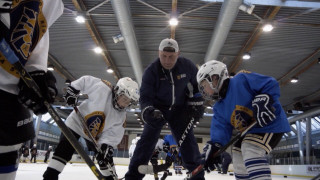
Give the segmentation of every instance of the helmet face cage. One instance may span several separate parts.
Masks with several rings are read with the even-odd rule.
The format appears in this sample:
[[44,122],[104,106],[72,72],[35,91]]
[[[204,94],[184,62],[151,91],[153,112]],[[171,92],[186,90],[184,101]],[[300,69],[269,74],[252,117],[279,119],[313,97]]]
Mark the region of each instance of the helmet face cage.
[[[138,103],[140,97],[139,93],[138,84],[135,82],[130,78],[121,78],[118,82],[114,89],[114,97],[113,102],[115,109],[119,110],[120,111],[124,110]],[[128,106],[126,107],[121,107],[118,103],[118,98],[122,95],[123,95],[130,99],[130,102]]]

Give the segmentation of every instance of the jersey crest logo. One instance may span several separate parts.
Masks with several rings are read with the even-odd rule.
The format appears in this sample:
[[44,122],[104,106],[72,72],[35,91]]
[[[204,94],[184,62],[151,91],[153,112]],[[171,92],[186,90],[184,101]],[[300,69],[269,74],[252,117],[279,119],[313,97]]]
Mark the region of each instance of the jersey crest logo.
[[253,116],[253,111],[246,107],[238,105],[236,105],[236,107],[232,113],[231,119],[231,123],[232,125],[237,131],[242,132],[251,124]]
[[[100,134],[102,131],[104,127],[105,120],[105,116],[103,112],[99,111],[97,111],[89,114],[85,117],[86,123],[90,131],[90,132],[95,139],[99,133]],[[87,135],[89,135],[86,132],[84,133]]]
[[23,14],[20,19],[12,34],[11,39],[13,46],[20,55],[25,59],[29,58],[30,49],[32,45],[32,42],[33,34],[36,22],[36,18],[38,13],[33,10],[28,8],[24,8]]

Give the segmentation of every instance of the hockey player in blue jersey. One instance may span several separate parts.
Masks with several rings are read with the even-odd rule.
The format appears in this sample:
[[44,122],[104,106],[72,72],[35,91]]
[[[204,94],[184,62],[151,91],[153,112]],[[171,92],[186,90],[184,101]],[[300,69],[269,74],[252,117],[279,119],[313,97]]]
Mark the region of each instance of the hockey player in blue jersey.
[[[159,57],[147,67],[144,73],[140,90],[141,117],[145,123],[143,132],[141,138],[137,144],[135,153],[131,159],[128,171],[125,176],[125,180],[140,180],[145,176],[137,171],[140,165],[147,165],[152,155],[155,146],[159,137],[163,125],[168,122],[172,133],[178,142],[191,118],[195,120],[199,120],[203,114],[203,100],[198,90],[196,79],[197,68],[191,61],[183,57],[179,57],[179,47],[177,42],[172,39],[163,39],[159,46]],[[194,170],[201,162],[200,153],[192,130],[190,130],[181,146],[180,150],[185,167],[190,171]],[[204,179],[204,174],[202,171],[195,179],[200,180]],[[188,88],[188,83],[193,89],[193,94]]]
[[164,137],[164,146],[167,146],[168,148],[167,152],[166,163],[170,163],[171,165],[172,161],[174,163],[173,167],[175,171],[176,174],[182,174],[182,164],[181,153],[180,153],[176,142],[173,136],[174,135],[169,134]]
[[266,156],[279,142],[283,134],[290,131],[290,126],[278,99],[280,95],[280,89],[278,83],[274,78],[255,73],[247,72],[242,72],[230,79],[228,76],[228,72],[225,64],[216,60],[212,60],[202,65],[197,74],[197,81],[199,85],[199,90],[205,98],[216,101],[213,108],[213,116],[211,126],[211,140],[206,144],[204,149],[205,159],[204,169],[208,169],[215,161],[214,154],[231,139],[232,130],[235,129],[241,132],[249,126],[253,121],[257,121],[257,125],[250,130],[244,137],[234,144],[233,150],[233,162],[236,179],[248,179],[255,180],[260,179],[267,180],[271,179],[271,172],[267,161]]

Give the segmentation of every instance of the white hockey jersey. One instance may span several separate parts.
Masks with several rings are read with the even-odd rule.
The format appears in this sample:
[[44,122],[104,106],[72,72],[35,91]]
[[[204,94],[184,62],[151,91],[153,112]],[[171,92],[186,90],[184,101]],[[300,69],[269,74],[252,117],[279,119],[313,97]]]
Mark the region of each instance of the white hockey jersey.
[[[47,71],[47,63],[49,47],[49,31],[47,28],[45,32],[31,53],[25,66],[27,71],[42,70]],[[0,56],[0,89],[13,94],[18,94],[18,89],[17,85],[19,81],[19,76],[16,71],[13,71],[11,64],[6,60],[3,59],[3,56]],[[43,4],[41,13],[42,14],[38,16],[44,17],[44,21],[46,22],[46,27],[49,28],[62,14],[64,9],[64,5],[62,0],[41,0]],[[10,18],[8,13],[0,13],[0,20],[6,25],[9,30],[10,27]],[[30,17],[25,17],[27,22],[29,21],[33,21],[33,19],[27,19]],[[16,31],[28,31],[27,27],[26,29],[18,30]]]
[[162,150],[163,148],[164,140],[159,138],[157,143],[155,147],[155,149],[157,149]]
[[[107,85],[105,81],[91,76],[84,76],[73,82],[72,81],[71,86],[78,90],[83,94],[87,94],[88,98],[81,103],[78,108],[81,113],[84,117],[92,134],[96,138],[99,145],[104,144],[112,145],[115,149],[118,144],[119,144],[123,137],[124,133],[124,129],[123,125],[125,121],[126,117],[126,112],[116,110],[113,106],[112,89]],[[68,117],[66,121],[66,125],[81,136],[89,140],[91,139],[86,135],[81,123],[81,120],[76,112],[72,110],[72,113]]]

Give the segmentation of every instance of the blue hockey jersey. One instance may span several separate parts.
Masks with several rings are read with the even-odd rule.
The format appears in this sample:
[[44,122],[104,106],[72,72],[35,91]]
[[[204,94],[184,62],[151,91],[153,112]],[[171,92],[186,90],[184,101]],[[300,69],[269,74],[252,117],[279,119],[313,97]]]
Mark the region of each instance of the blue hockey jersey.
[[249,133],[282,133],[291,131],[289,123],[278,99],[280,96],[280,89],[278,83],[274,78],[255,73],[246,72],[237,74],[234,78],[231,78],[229,84],[226,96],[214,104],[213,111],[214,113],[211,124],[211,141],[215,143],[216,142],[224,145],[228,143],[231,137],[233,128],[240,130],[246,128],[253,120],[253,114],[252,101],[257,94],[269,94],[273,98],[276,118],[272,123],[264,127],[255,127],[250,130]]
[[169,144],[171,149],[172,146],[173,147],[177,147],[177,144],[173,136],[174,135],[169,134],[171,135],[166,135],[164,138],[164,144]]

